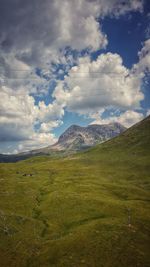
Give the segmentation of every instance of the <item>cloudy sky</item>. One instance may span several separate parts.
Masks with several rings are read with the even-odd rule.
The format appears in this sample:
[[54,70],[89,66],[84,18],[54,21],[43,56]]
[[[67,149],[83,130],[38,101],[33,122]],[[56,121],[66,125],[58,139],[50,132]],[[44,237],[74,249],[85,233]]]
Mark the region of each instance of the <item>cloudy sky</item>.
[[128,127],[150,114],[150,11],[149,0],[75,0],[0,0],[0,153],[16,153],[46,146],[55,143],[59,135],[71,124],[86,125],[95,123],[99,124],[117,121]]

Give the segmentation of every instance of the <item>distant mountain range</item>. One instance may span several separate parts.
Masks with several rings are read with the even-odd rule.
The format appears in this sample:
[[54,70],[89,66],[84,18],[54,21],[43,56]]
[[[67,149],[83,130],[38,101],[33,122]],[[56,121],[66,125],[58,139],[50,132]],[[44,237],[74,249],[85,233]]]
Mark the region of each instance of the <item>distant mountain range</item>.
[[118,123],[112,123],[108,124],[100,125],[93,124],[95,125],[90,125],[86,127],[82,127],[77,125],[73,125],[68,128],[59,138],[57,143],[51,146],[49,146],[45,148],[35,150],[28,152],[22,153],[15,155],[0,155],[0,162],[13,162],[33,156],[33,155],[50,154],[54,155],[56,153],[69,153],[86,149],[101,143],[119,135],[121,133],[125,131],[126,129],[124,126]]

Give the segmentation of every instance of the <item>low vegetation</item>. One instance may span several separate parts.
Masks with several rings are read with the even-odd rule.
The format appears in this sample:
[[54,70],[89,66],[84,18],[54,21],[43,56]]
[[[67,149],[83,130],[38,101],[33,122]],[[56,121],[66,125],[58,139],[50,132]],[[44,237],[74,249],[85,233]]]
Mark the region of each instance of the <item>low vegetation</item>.
[[83,267],[146,267],[150,266],[149,256],[150,216],[149,210],[150,168],[150,140],[149,136],[150,128],[150,119],[148,118],[141,123],[133,127],[118,137],[85,152],[66,157],[56,158],[52,158],[48,156],[40,157],[35,157],[15,163],[4,163],[0,164],[0,267]]

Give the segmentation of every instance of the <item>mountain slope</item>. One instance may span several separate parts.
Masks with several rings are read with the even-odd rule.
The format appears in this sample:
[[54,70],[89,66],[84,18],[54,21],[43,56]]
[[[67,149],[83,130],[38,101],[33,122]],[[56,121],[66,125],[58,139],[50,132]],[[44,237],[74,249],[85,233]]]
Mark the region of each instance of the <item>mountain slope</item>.
[[123,152],[127,151],[129,152],[131,151],[134,155],[134,153],[138,153],[142,152],[147,155],[149,155],[150,147],[150,116],[149,116],[145,118],[145,119],[134,125],[130,128],[125,131],[120,135],[112,140],[108,140],[106,143],[99,147],[98,145],[95,149],[98,150],[101,146],[101,149],[105,149],[108,147],[109,151],[111,149],[118,149]]
[[27,160],[18,162],[14,164],[0,164],[0,258],[2,267],[21,267],[28,266],[33,267],[37,266],[52,267],[98,267],[102,266],[109,267],[150,267],[149,251],[150,239],[150,215],[149,211],[150,205],[150,134],[150,117],[149,117],[129,129],[119,136],[86,151],[62,158],[52,158],[48,156],[33,157]]

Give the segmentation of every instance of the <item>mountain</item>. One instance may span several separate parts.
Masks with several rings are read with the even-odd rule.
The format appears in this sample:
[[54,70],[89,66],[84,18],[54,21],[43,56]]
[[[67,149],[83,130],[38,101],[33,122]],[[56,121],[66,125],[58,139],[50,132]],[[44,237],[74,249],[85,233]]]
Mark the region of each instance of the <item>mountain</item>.
[[65,150],[71,150],[75,151],[77,150],[81,150],[85,148],[91,147],[99,143],[101,143],[118,135],[126,130],[126,128],[120,124],[118,123],[110,123],[112,124],[96,125],[90,125],[86,127],[82,127],[77,125],[73,125],[68,128],[59,138],[57,143],[52,146],[48,146],[47,150],[50,150],[49,149],[58,151]]
[[8,155],[0,154],[0,162],[15,162],[17,161],[26,159],[32,156],[37,156],[45,154],[52,155],[52,156],[57,155],[69,153],[85,149],[93,146],[97,144],[101,143],[118,135],[127,129],[119,123],[110,123],[112,124],[96,125],[90,125],[86,127],[82,127],[77,125],[73,125],[68,128],[59,138],[57,143],[53,145],[48,147],[17,154],[18,155]]
[[48,156],[33,157],[25,161],[21,161],[14,164],[0,164],[0,252],[1,266],[6,267],[41,266],[50,267],[98,267],[102,266],[109,267],[150,267],[149,247],[150,225],[150,215],[149,211],[150,201],[150,117],[147,117],[118,136],[82,152],[70,156],[55,158]]

